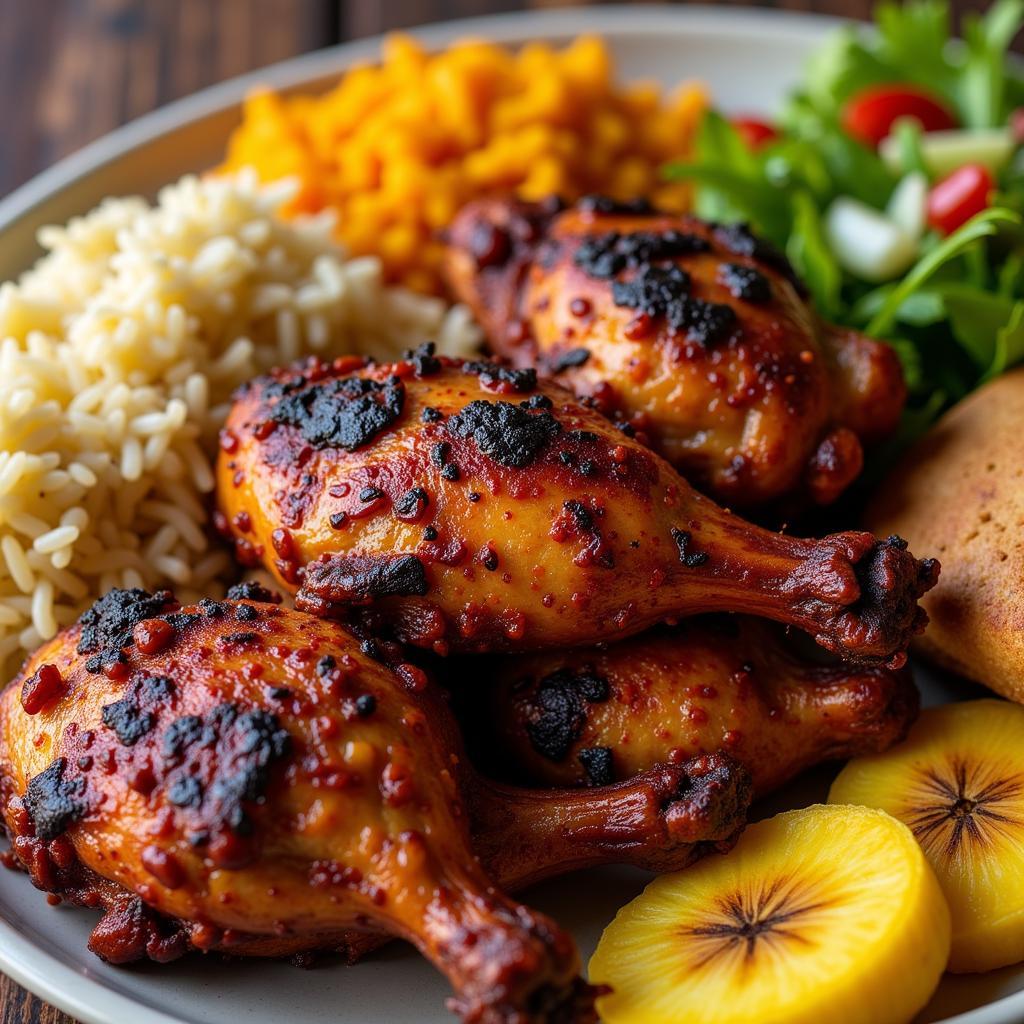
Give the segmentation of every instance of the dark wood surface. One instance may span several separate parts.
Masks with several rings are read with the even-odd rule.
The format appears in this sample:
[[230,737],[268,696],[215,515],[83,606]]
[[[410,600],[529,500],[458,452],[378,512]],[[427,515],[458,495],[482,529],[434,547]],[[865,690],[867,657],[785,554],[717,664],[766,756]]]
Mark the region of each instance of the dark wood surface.
[[[543,0],[522,3],[515,0],[0,0],[0,119],[4,136],[0,149],[0,197],[53,162],[126,121],[198,89],[271,62],[348,39],[437,20],[551,5]],[[70,1018],[35,998],[0,974],[0,1024],[72,1024]],[[780,0],[767,6],[824,12],[860,18],[869,16],[872,0]],[[957,0],[959,10],[986,7],[985,0]],[[40,898],[40,914],[47,910]]]

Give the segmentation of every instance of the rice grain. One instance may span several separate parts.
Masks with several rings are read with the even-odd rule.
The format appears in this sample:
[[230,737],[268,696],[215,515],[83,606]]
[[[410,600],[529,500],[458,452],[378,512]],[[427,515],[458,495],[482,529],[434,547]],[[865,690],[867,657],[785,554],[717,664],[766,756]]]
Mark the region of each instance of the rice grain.
[[176,587],[183,600],[220,595],[232,559],[210,536],[209,515],[218,434],[235,389],[252,376],[317,350],[328,358],[355,352],[389,359],[431,337],[447,355],[474,352],[480,336],[466,310],[384,286],[380,261],[365,257],[350,261],[335,240],[329,215],[286,221],[277,212],[296,192],[289,182],[260,187],[252,173],[209,179],[187,178],[163,190],[154,206],[133,198],[108,200],[86,216],[39,232],[47,254],[16,283],[0,284],[0,672],[6,682],[26,652],[52,635],[110,586]]

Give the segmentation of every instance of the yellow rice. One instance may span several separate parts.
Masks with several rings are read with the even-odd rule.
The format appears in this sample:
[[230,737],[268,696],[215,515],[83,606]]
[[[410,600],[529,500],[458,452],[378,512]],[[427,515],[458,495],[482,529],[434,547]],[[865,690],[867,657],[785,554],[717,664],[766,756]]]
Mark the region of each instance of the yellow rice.
[[487,42],[463,41],[431,57],[414,40],[397,34],[385,42],[381,65],[353,68],[325,95],[285,98],[272,92],[256,92],[246,103],[243,122],[230,139],[224,169],[252,166],[264,182],[294,176],[301,185],[285,214],[314,213],[328,207],[337,210],[339,238],[354,255],[372,253],[382,258],[386,279],[425,292],[440,292],[438,270],[441,248],[437,235],[463,203],[480,196],[512,192],[530,200],[557,193],[568,199],[596,191],[622,199],[646,194],[668,209],[682,209],[687,201],[686,185],[660,182],[658,169],[666,160],[685,155],[706,100],[702,87],[685,84],[666,97],[655,84],[618,85],[608,50],[599,38],[582,36],[561,50],[537,42],[514,53]]

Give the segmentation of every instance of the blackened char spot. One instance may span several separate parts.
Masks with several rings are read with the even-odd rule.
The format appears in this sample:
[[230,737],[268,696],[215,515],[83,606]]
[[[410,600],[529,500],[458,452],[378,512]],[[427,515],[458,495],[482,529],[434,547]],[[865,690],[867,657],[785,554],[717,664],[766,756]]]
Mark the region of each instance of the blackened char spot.
[[609,785],[614,781],[612,752],[611,748],[605,747],[582,748],[577,756],[586,774],[589,785],[596,787]]
[[173,806],[197,808],[201,806],[204,794],[204,790],[199,780],[191,776],[178,776],[169,786],[167,790],[167,799]]
[[725,248],[736,255],[751,257],[771,267],[785,277],[801,295],[807,295],[806,287],[796,273],[785,254],[773,245],[755,235],[746,223],[717,226],[714,231],[715,239]]
[[525,393],[535,390],[537,385],[537,373],[535,367],[516,369],[485,361],[464,362],[463,369],[467,372],[477,375],[484,387],[494,387],[499,384],[506,385],[514,392]]
[[428,593],[429,587],[423,563],[414,554],[395,557],[381,556],[338,556],[310,564],[307,568],[301,592],[334,601],[354,601],[363,602],[390,596],[422,596]]
[[610,280],[626,269],[640,269],[648,267],[653,263],[664,263],[685,256],[707,251],[710,247],[706,239],[699,236],[670,229],[660,232],[641,231],[624,234],[613,232],[588,237],[581,242],[574,255],[574,263],[591,277]]
[[411,362],[418,377],[424,377],[436,374],[441,370],[441,362],[435,355],[435,346],[433,342],[427,342],[414,349],[407,350],[403,355],[404,359]]
[[337,447],[351,452],[366,444],[397,420],[403,409],[405,394],[404,385],[398,377],[389,377],[385,382],[355,376],[316,382],[283,397],[273,406],[269,417],[274,421],[297,427],[306,441],[315,448]]
[[363,694],[358,697],[355,702],[356,711],[359,716],[364,718],[369,717],[375,712],[377,705],[377,701],[375,696],[371,694]]
[[554,436],[560,432],[561,426],[548,411],[535,413],[510,403],[475,400],[466,405],[460,413],[452,416],[446,424],[446,429],[452,434],[461,438],[472,438],[481,452],[504,466],[521,468],[531,463]]
[[77,651],[81,655],[110,651],[111,655],[132,644],[132,631],[139,622],[157,616],[175,602],[170,592],[165,590],[152,594],[139,588],[123,589],[116,588],[109,591],[94,603],[80,618],[81,631]]
[[554,762],[563,760],[580,733],[586,720],[586,703],[599,703],[608,699],[609,687],[606,679],[589,670],[574,673],[568,669],[560,669],[541,680],[529,709],[532,718],[526,728],[531,745],[542,756]]
[[575,429],[567,432],[564,436],[567,442],[576,443],[593,443],[599,441],[599,436],[596,432],[580,429]]
[[654,212],[654,208],[650,201],[643,197],[639,197],[627,200],[617,200],[605,195],[595,194],[589,194],[580,198],[576,204],[578,209],[584,212],[603,214],[627,214],[644,215]]
[[752,303],[765,303],[771,300],[771,286],[767,277],[755,268],[744,264],[724,263],[719,266],[719,279],[730,291],[733,296]]
[[563,507],[572,515],[576,525],[580,531],[590,531],[594,529],[594,522],[593,517],[590,511],[581,501],[575,499],[571,499],[563,502]]
[[576,368],[585,364],[589,359],[591,354],[589,349],[578,347],[564,352],[559,355],[552,368],[554,373],[559,373],[571,368]]
[[400,518],[407,519],[418,519],[429,505],[429,497],[426,491],[421,487],[413,487],[407,491],[395,502],[394,507],[395,514]]
[[242,711],[235,704],[225,703],[214,708],[204,716],[185,716],[172,723],[164,733],[163,752],[176,763],[166,778],[168,801],[177,806],[198,811],[203,827],[215,829],[225,826],[237,832],[247,831],[246,804],[261,800],[269,781],[271,766],[287,754],[291,745],[290,735],[282,728],[276,715],[260,709]]
[[222,635],[223,643],[244,646],[259,643],[261,638],[258,633],[250,631],[240,631]]
[[239,714],[235,705],[222,705],[211,714],[218,716],[221,724],[217,747],[218,759],[221,766],[209,794],[215,805],[215,818],[233,829],[240,829],[245,822],[244,803],[259,800],[266,790],[271,765],[286,755],[290,748],[291,740],[289,733],[281,727],[276,716],[261,709],[249,710]]
[[705,552],[698,552],[691,549],[692,536],[689,531],[671,528],[671,536],[677,547],[680,562],[688,568],[696,568],[707,562],[709,555]]
[[271,591],[256,581],[246,581],[234,585],[228,589],[226,596],[231,600],[249,600],[264,603],[280,603],[281,599],[280,594]]
[[530,410],[534,410],[541,409],[550,410],[554,404],[550,398],[542,394],[536,394],[520,403],[521,407]]
[[202,614],[194,612],[172,612],[161,617],[177,631],[184,630],[200,621],[204,617]]
[[447,464],[451,451],[451,446],[448,442],[440,441],[432,445],[430,451],[430,458],[432,463],[438,467],[442,467]]
[[686,332],[691,339],[707,346],[726,337],[734,330],[737,319],[735,311],[728,305],[707,302],[688,295],[690,284],[689,276],[673,263],[666,267],[644,266],[628,282],[615,281],[612,286],[613,300],[617,305],[635,310],[652,318],[663,317],[674,332]]
[[182,752],[194,743],[198,741],[203,729],[203,721],[200,717],[193,715],[186,715],[175,719],[166,730],[163,737],[162,751],[165,758],[174,758],[180,756]]
[[58,757],[44,771],[29,781],[23,800],[24,805],[33,823],[37,837],[44,842],[50,841],[65,831],[67,827],[87,813],[87,803],[85,798],[86,782],[82,776],[68,777],[66,773],[68,765],[66,758]]
[[132,746],[152,729],[156,719],[154,709],[162,702],[172,697],[175,688],[172,680],[162,676],[143,676],[134,680],[123,699],[102,707],[102,720],[107,727],[113,730],[123,745]]

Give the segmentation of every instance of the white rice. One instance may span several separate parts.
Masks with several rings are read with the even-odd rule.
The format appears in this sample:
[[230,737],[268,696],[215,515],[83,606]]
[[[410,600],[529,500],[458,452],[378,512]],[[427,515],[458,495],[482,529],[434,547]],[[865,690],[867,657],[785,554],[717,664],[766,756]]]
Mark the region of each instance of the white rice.
[[261,188],[251,174],[234,177],[183,180],[161,192],[154,207],[136,198],[109,200],[86,216],[39,232],[47,254],[19,282],[0,285],[0,683],[12,675],[26,652],[73,619],[109,586],[174,586],[183,600],[219,595],[230,558],[210,537],[207,528],[217,435],[235,388],[254,375],[313,352],[329,357],[356,352],[387,360],[431,337],[445,354],[469,355],[480,341],[467,309],[384,285],[376,258],[348,259],[332,238],[330,217],[285,222],[275,212],[293,191],[289,182]]

